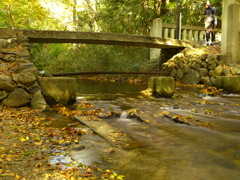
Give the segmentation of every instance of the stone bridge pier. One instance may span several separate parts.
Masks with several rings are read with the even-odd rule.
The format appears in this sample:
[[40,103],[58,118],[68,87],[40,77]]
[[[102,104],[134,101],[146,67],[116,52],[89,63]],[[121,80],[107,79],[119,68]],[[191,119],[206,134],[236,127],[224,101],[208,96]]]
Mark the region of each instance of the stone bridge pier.
[[240,0],[223,0],[223,6],[222,25],[222,36],[221,53],[226,56],[224,64],[240,64],[240,55],[239,51],[240,49]]

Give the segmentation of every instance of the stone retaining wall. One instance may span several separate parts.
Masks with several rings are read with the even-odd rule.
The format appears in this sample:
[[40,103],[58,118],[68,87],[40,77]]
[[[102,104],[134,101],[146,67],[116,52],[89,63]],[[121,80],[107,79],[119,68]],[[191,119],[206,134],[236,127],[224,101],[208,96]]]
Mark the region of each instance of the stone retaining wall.
[[[29,42],[27,38],[17,31],[17,33],[13,30],[8,30],[0,33],[0,105],[4,105],[10,107],[17,107],[30,106],[35,109],[44,110],[48,110],[48,104],[46,103],[44,95],[42,89],[47,87],[40,86],[39,81],[38,71],[35,66],[31,61],[30,46]],[[66,97],[62,97],[66,103],[73,100],[76,96],[74,93],[76,93],[76,89],[71,91],[71,96]],[[62,102],[60,98],[59,102]],[[70,88],[68,85],[65,86]],[[69,100],[65,98],[70,98]]]
[[17,107],[30,106],[35,109],[46,110],[48,109],[48,105],[47,105],[45,100],[41,94],[41,88],[37,82],[38,76],[38,72],[31,60],[30,50],[30,46],[27,38],[20,34],[15,33],[13,30],[9,31],[1,32],[0,41],[0,104],[10,107]]
[[219,76],[235,76],[240,75],[240,65],[234,64],[230,66],[224,65],[221,61],[221,55],[216,53],[217,54],[212,54],[201,48],[192,49],[186,48],[181,52],[174,56],[168,61],[161,66],[161,71],[168,76],[172,76],[175,80],[180,82],[184,84],[195,84],[216,85],[216,78]]

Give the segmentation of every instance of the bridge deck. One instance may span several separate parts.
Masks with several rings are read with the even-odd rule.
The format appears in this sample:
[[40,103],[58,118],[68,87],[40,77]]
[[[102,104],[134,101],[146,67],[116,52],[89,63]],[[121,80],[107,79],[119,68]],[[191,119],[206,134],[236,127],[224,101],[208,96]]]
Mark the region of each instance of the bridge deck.
[[[154,37],[135,35],[108,33],[84,32],[70,31],[53,31],[31,30],[14,30],[18,34],[22,34],[28,37],[30,43],[72,43],[95,44],[114,45],[131,46],[135,46],[153,48],[179,48],[181,49],[187,47],[192,47],[192,43],[187,41],[183,41],[174,39],[167,39]],[[0,28],[0,32],[8,31],[12,31],[12,30]]]

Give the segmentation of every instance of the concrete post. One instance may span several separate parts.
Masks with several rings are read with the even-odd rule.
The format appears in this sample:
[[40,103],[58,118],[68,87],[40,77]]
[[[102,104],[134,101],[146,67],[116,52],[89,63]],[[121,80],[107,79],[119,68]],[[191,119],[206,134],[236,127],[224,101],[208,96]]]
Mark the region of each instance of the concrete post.
[[240,0],[224,0],[223,3],[223,10],[222,29],[222,38],[221,53],[225,55],[226,55],[226,64],[232,64],[232,63],[236,64],[240,64],[240,55],[239,51],[240,47]]
[[[158,18],[157,18],[153,20],[153,24],[150,36],[154,37],[158,37],[162,38],[162,19]],[[161,52],[161,49],[153,48],[151,48],[150,51],[150,62],[155,62],[159,60]]]

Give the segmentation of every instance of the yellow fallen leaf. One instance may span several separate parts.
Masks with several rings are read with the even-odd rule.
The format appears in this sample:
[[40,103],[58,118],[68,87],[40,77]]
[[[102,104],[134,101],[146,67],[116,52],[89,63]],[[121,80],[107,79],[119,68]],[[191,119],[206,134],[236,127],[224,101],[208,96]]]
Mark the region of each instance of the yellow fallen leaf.
[[16,179],[20,179],[21,178],[17,173],[15,177]]
[[58,142],[58,144],[62,144],[64,141],[64,139],[60,139]]
[[42,166],[42,164],[41,163],[37,163],[35,166],[36,168],[37,166],[37,168]]
[[9,157],[5,159],[9,162],[12,161],[12,158]]
[[23,142],[29,140],[29,137],[27,135],[24,139],[24,137],[22,137],[19,139]]
[[39,146],[42,145],[42,141],[40,142],[35,142],[34,144]]

